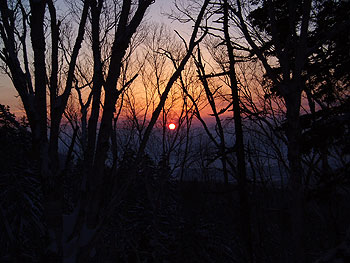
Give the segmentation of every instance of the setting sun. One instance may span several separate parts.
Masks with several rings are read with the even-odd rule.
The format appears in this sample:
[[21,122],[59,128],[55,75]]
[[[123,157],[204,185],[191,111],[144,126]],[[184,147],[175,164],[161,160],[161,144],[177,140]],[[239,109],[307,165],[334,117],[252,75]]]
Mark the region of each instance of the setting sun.
[[171,130],[175,130],[176,126],[174,123],[170,123],[168,126],[169,129]]

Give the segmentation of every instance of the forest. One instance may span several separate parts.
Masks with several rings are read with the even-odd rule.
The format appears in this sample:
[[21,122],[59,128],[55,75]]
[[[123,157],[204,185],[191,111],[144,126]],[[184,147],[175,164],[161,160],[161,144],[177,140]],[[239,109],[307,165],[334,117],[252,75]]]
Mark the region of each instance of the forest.
[[[299,263],[322,263],[350,262],[350,2],[346,0],[14,0],[0,0],[0,83],[7,77],[16,93],[22,111],[15,113],[3,96],[5,91],[2,82],[0,92],[0,262],[81,263],[143,262],[176,263],[186,262]],[[167,7],[158,18],[152,19],[153,9],[162,1]]]

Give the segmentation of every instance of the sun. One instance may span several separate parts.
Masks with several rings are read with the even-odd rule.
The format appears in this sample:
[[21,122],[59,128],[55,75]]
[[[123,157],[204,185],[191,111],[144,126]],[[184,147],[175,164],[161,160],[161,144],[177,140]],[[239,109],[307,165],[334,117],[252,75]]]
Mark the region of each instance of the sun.
[[169,129],[171,130],[175,130],[176,126],[174,123],[170,123],[168,126]]

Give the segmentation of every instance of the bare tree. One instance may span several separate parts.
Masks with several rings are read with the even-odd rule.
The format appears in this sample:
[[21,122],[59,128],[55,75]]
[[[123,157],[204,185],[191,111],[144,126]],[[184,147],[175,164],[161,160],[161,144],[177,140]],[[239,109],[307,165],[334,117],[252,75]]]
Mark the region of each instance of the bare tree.
[[[60,124],[73,84],[75,66],[83,39],[89,6],[89,2],[84,0],[77,34],[67,64],[68,69],[64,86],[59,83],[59,62],[59,48],[62,38],[59,32],[60,22],[57,17],[56,8],[53,1],[29,1],[29,5],[20,1],[16,1],[11,4],[7,1],[1,1],[1,14],[0,31],[3,48],[0,57],[8,70],[9,75],[23,103],[28,118],[32,133],[33,153],[39,161],[45,198],[45,216],[49,234],[48,259],[52,262],[59,262],[62,257],[62,184],[58,164],[58,143]],[[47,74],[46,52],[47,40],[45,36],[45,19],[46,8],[48,8],[50,23],[49,29],[51,38],[49,42],[51,46],[50,55],[51,70]],[[50,94],[50,140],[47,135],[47,89]],[[33,61],[30,60],[29,47],[33,52]],[[35,70],[31,71],[31,62]],[[30,39],[27,35],[30,30]]]
[[[303,174],[301,152],[301,134],[300,119],[301,97],[303,90],[305,90],[305,78],[304,71],[311,55],[317,46],[322,44],[327,39],[347,25],[350,21],[345,21],[344,23],[333,28],[316,42],[312,44],[308,42],[312,28],[312,13],[314,1],[308,0],[304,1],[282,1],[278,3],[275,1],[263,1],[259,3],[258,8],[250,7],[248,3],[243,1],[236,1],[235,5],[231,4],[230,8],[230,12],[240,29],[251,50],[252,54],[260,60],[271,83],[278,93],[283,99],[286,109],[286,120],[287,124],[286,133],[288,149],[289,175],[289,188],[291,196],[290,208],[292,245],[292,249],[294,256],[291,260],[301,262],[305,260],[303,230],[304,225],[303,196]],[[267,15],[268,25],[269,28],[266,34],[250,24],[249,21],[257,22],[261,18],[255,17],[253,12],[249,12],[255,9],[262,12]],[[275,60],[272,60],[268,54],[271,50]],[[283,19],[281,16],[282,12],[278,13],[276,9],[283,10]],[[254,14],[258,15],[258,11]]]
[[188,44],[186,47],[186,52],[175,71],[172,75],[168,81],[162,94],[159,102],[153,113],[149,124],[146,129],[145,133],[138,152],[138,158],[141,158],[146,146],[148,139],[155,124],[159,116],[166,101],[166,99],[171,89],[175,82],[180,76],[186,64],[190,58],[195,47],[198,45],[205,35],[205,31],[200,37],[197,37],[198,32],[200,29],[201,24],[206,14],[205,12],[208,5],[209,1],[205,0],[202,5],[199,13],[196,20],[195,19],[195,24]]
[[[80,200],[76,211],[79,211],[78,216],[73,216],[76,222],[73,232],[68,241],[75,251],[75,257],[82,261],[89,257],[89,253],[95,246],[94,242],[98,236],[98,230],[104,220],[99,218],[101,218],[102,200],[104,196],[104,172],[112,129],[112,122],[117,100],[124,90],[124,86],[118,87],[118,81],[120,77],[123,60],[131,40],[142,20],[146,11],[153,1],[141,1],[137,4],[127,0],[121,2],[119,10],[118,5],[111,9],[115,12],[113,15],[114,19],[105,30],[109,31],[114,28],[113,40],[111,46],[107,45],[101,46],[101,14],[102,9],[109,11],[109,2],[100,0],[102,1],[91,1],[91,34],[94,63],[94,71],[92,93],[92,106],[88,126],[87,151],[84,159],[85,165],[85,171],[81,187]],[[104,98],[101,122],[99,129],[97,123],[99,118],[102,87],[104,88]],[[102,61],[102,49],[110,47],[107,61]],[[109,63],[104,72],[103,68],[105,62]]]

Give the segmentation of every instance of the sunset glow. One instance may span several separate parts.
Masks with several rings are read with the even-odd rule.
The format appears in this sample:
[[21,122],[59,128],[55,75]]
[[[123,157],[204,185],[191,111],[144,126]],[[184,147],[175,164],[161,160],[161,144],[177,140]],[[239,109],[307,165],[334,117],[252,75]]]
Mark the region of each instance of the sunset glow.
[[349,167],[350,43],[350,0],[156,0],[0,0],[0,201],[0,218],[5,224],[0,229],[0,262],[87,262],[141,261],[154,262],[284,262],[350,262],[350,201]]

